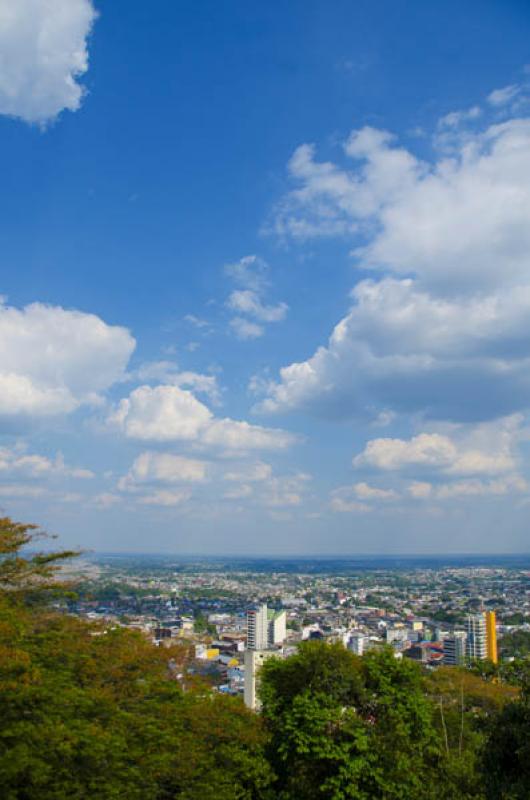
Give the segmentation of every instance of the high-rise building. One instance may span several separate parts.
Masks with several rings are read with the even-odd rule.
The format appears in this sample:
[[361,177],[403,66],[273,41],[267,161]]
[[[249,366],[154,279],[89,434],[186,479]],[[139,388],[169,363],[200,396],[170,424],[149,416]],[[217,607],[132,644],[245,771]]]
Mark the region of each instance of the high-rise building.
[[467,657],[471,660],[485,660],[487,656],[486,631],[486,618],[484,613],[469,614],[466,620],[467,646],[466,651]]
[[497,665],[498,662],[497,636],[496,629],[496,615],[495,611],[489,611],[485,613],[486,623],[486,640],[487,658]]
[[283,643],[286,637],[286,625],[287,617],[286,612],[282,610],[280,611],[268,610],[268,646],[271,647]]
[[466,659],[466,654],[467,634],[463,631],[455,631],[452,635],[444,638],[443,643],[444,664],[455,666],[464,664]]
[[247,611],[247,648],[250,650],[262,650],[267,649],[269,637],[269,625],[267,604],[263,604],[258,609],[252,609]]
[[286,637],[286,612],[268,609],[266,604],[262,604],[259,608],[247,611],[247,648],[251,650],[264,650],[275,646],[282,643]]
[[347,648],[357,655],[362,656],[366,650],[369,640],[368,636],[361,632],[353,632],[350,636],[347,644]]

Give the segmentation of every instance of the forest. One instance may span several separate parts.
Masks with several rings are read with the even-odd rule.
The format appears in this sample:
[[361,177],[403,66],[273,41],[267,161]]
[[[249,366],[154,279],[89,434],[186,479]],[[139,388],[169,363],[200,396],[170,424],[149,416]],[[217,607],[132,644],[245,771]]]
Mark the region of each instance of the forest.
[[57,574],[61,564],[77,553],[37,551],[43,534],[38,528],[0,518],[0,798],[6,800],[206,800],[222,797],[232,800],[431,800],[527,800],[530,796],[530,671],[524,656],[505,674],[493,669],[440,668],[430,673],[408,659],[399,660],[385,648],[359,658],[339,645],[307,641],[290,659],[268,659],[261,672],[261,714],[250,713],[239,699],[218,695],[205,683],[185,676],[191,652],[183,645],[157,649],[138,632],[87,622],[56,610],[57,599],[75,594],[75,585],[66,584]]

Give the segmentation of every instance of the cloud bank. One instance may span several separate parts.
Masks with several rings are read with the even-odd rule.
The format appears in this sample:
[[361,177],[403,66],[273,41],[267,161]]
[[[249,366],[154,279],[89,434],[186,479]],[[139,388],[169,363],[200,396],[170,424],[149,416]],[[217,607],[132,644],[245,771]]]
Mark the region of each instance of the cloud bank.
[[[530,399],[530,119],[516,116],[493,121],[479,111],[454,117],[450,138],[429,164],[399,145],[389,132],[368,128],[353,131],[343,144],[346,165],[317,161],[314,145],[300,146],[289,163],[289,173],[296,186],[276,207],[271,227],[278,235],[299,240],[338,235],[351,239],[356,267],[378,276],[359,280],[352,292],[352,306],[325,343],[308,359],[283,367],[277,381],[269,383],[257,409],[268,413],[302,409],[326,417],[360,417],[388,411],[461,422],[494,419],[527,409]],[[490,104],[510,114],[509,100],[520,95],[509,87],[490,97]]]

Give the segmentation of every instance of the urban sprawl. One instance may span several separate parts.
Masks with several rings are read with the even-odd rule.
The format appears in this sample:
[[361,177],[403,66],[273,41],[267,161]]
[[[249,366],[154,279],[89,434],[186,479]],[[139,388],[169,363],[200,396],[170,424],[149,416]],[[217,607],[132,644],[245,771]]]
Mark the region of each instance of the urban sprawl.
[[257,708],[257,678],[262,662],[272,656],[286,658],[295,653],[300,641],[315,639],[341,643],[361,657],[369,649],[390,646],[398,658],[411,658],[434,670],[441,665],[461,666],[481,663],[509,663],[516,656],[530,652],[530,568],[498,566],[460,566],[433,568],[387,568],[341,572],[335,564],[327,573],[325,564],[304,572],[304,564],[282,571],[281,566],[254,570],[251,562],[245,565],[205,561],[180,563],[176,561],[102,557],[84,563],[76,579],[80,581],[77,599],[69,602],[68,611],[83,617],[140,630],[159,648],[178,642],[187,646],[191,655],[185,664],[186,676],[197,675],[207,679],[219,692],[243,696],[248,707]]

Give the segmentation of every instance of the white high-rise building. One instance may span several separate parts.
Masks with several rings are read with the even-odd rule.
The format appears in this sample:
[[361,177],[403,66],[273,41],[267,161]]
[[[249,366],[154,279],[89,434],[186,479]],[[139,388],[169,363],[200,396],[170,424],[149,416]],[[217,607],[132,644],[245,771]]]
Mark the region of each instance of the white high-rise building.
[[486,619],[483,613],[468,615],[466,622],[467,643],[466,654],[469,659],[478,660],[483,660],[487,658],[487,647],[486,624]]
[[347,648],[357,655],[362,656],[366,650],[369,640],[368,636],[361,632],[353,632],[350,636],[347,644]]
[[262,604],[259,608],[247,611],[247,648],[250,650],[265,650],[279,644],[283,643],[286,637],[286,611],[279,611],[269,610],[266,604]]
[[464,664],[466,659],[466,654],[467,634],[463,631],[455,631],[452,635],[444,638],[443,642],[444,664],[455,666]]
[[268,613],[267,605],[263,604],[258,608],[247,611],[247,648],[250,650],[262,650],[267,649],[269,636]]

